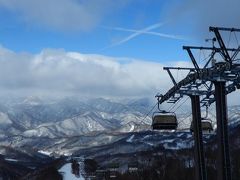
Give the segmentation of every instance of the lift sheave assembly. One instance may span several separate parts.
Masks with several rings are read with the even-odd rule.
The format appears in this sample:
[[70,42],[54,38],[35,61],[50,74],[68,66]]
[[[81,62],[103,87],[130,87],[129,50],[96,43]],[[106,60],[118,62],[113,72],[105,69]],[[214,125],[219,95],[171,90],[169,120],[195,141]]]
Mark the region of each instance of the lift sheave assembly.
[[[213,131],[213,125],[211,119],[207,118],[207,114],[203,119],[201,116],[201,107],[209,106],[215,102],[216,109],[216,123],[217,127],[216,131],[217,151],[217,180],[231,180],[231,167],[228,137],[227,95],[235,91],[240,88],[240,40],[238,40],[240,33],[240,29],[235,28],[215,27],[209,27],[210,32],[214,33],[214,37],[206,40],[212,42],[212,47],[194,46],[183,46],[183,49],[187,51],[193,66],[191,67],[164,67],[163,69],[167,71],[172,81],[173,85],[165,94],[156,95],[158,102],[158,112],[153,113],[152,122],[152,130],[176,130],[178,125],[176,115],[173,113],[159,110],[159,105],[165,102],[176,104],[185,96],[190,97],[192,106],[192,117],[193,121],[191,124],[190,129],[193,133],[195,154],[195,180],[207,180],[207,172],[205,162],[203,143],[203,132],[209,132]],[[179,81],[173,77],[172,71],[177,71],[175,70],[187,71],[189,72],[184,78]],[[196,51],[203,52],[203,59],[196,60]],[[226,38],[226,34],[230,34],[227,42]],[[235,43],[229,41],[233,38],[235,38]],[[208,52],[206,57],[204,52]]]

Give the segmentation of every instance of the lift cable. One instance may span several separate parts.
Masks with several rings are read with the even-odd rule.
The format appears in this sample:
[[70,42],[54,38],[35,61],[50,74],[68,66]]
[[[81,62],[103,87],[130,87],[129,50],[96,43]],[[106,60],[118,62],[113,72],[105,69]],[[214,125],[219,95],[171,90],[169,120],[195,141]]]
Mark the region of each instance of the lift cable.
[[237,37],[236,32],[234,32],[234,36],[236,40],[238,46],[239,46],[239,42]]
[[145,120],[149,115],[156,107],[158,104],[157,102],[150,110],[149,112],[145,114],[144,118],[140,121],[140,125],[141,123],[148,124],[144,122]]
[[206,59],[206,55],[204,50],[202,50],[203,58],[202,62],[204,63]]
[[[192,115],[192,113],[188,113],[186,116],[182,117],[180,121],[179,120],[178,124],[182,124],[181,123],[185,125],[189,125],[188,124],[184,122],[188,119],[186,118],[190,118],[188,117]],[[181,109],[182,111],[182,106]]]
[[171,106],[170,107],[168,110],[168,112],[171,112],[173,108],[174,109],[176,106],[180,101],[178,101]]
[[229,48],[230,47],[230,43],[232,36],[232,32],[230,32],[228,39],[227,46],[225,47]]
[[167,111],[169,112],[169,110],[170,112],[173,107],[174,109],[174,106],[180,101],[176,101],[178,102],[174,103],[171,105],[170,106]]
[[200,49],[198,55],[198,59],[197,59],[199,67],[200,65],[201,67],[201,63],[202,53],[202,49]]
[[[183,117],[181,121],[178,122],[180,125],[181,123],[184,124],[184,126],[187,126],[188,124],[184,122],[193,114],[191,113],[187,115],[188,116]],[[183,129],[185,129],[184,127]]]
[[235,59],[239,51],[240,47],[240,46],[237,35],[236,36],[236,32],[234,32],[234,36],[238,47],[237,52],[236,51],[234,55],[234,51],[232,57],[233,61],[236,61],[240,59]]
[[186,104],[186,101],[191,97],[187,97],[177,108],[173,111],[175,113],[185,102]]

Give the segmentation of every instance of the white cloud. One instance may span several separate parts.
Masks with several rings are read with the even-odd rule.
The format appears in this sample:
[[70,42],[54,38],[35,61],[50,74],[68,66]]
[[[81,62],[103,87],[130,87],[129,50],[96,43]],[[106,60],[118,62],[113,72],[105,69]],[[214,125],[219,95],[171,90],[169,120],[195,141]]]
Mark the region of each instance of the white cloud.
[[194,10],[198,18],[198,22],[203,26],[207,27],[211,25],[214,26],[239,26],[239,22],[238,19],[240,15],[239,8],[240,4],[240,0],[210,0],[212,1],[204,0],[197,0],[193,1],[187,0],[187,2],[186,2],[191,10]]
[[[212,36],[209,34],[208,27],[210,26],[237,27],[237,29],[240,25],[239,23],[240,11],[239,12],[240,0],[185,0],[176,6],[174,6],[171,8],[167,7],[169,15],[167,18],[174,19],[174,21],[180,21],[181,26],[186,26],[186,28],[190,28],[195,27],[193,33],[199,38],[207,38]],[[189,26],[189,22],[190,24],[192,26]]]
[[102,19],[106,15],[111,12],[113,12],[127,4],[130,0],[76,0],[20,0],[0,0],[0,8],[6,9],[15,14],[23,21],[32,24],[45,27],[63,31],[69,30],[78,31],[78,30],[85,31],[90,29],[97,25]]
[[[0,46],[0,96],[10,97],[35,96],[48,96],[57,97],[77,95],[86,97],[90,96],[99,97],[153,97],[159,92],[164,94],[173,85],[166,71],[162,70],[163,66],[176,66],[191,67],[191,62],[174,61],[165,65],[154,62],[137,60],[126,58],[116,58],[99,55],[89,54],[83,54],[76,52],[67,52],[63,50],[47,49],[37,54],[17,53]],[[179,81],[187,74],[183,72],[173,71],[174,77]],[[229,95],[229,104],[236,104],[235,97],[240,95],[238,91],[233,95]]]
[[16,53],[2,47],[0,49],[0,92],[8,93],[13,92],[20,95],[44,95],[42,94],[53,95],[59,94],[68,95],[76,94],[84,96],[86,95],[105,96],[154,96],[158,91],[165,92],[172,85],[166,72],[163,71],[163,65],[155,62],[143,61],[124,58],[116,58],[90,54],[82,54],[75,52],[67,52],[63,50],[49,49],[44,50],[38,54],[30,54]]

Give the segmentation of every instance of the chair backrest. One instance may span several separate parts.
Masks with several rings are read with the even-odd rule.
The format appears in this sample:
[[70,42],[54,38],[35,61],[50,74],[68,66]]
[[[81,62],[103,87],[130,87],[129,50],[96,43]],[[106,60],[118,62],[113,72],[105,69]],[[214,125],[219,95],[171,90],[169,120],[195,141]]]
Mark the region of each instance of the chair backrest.
[[152,123],[152,127],[153,129],[164,130],[175,130],[177,127],[177,119],[175,114],[174,113],[162,112],[157,112],[153,114]]
[[[213,127],[212,122],[210,119],[205,119],[203,118],[201,122],[202,130],[203,131],[213,131]],[[193,132],[194,130],[193,125],[193,121],[191,122],[190,131]]]
[[153,123],[157,123],[161,124],[166,123],[177,123],[177,120],[175,115],[169,114],[157,114],[159,115],[155,115],[153,118]]
[[213,130],[213,128],[211,120],[203,120],[202,123],[202,130],[211,131]]

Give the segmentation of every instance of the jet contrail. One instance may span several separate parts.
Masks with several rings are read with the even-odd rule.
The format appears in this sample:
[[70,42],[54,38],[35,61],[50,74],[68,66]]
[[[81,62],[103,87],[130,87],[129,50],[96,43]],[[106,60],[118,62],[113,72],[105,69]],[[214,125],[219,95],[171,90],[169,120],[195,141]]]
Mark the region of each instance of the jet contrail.
[[119,45],[124,43],[134,38],[135,37],[136,37],[149,31],[157,28],[163,25],[163,23],[156,23],[158,24],[154,24],[145,28],[141,30],[135,31],[134,33],[127,37],[123,39],[122,40],[112,44],[112,45],[109,46],[102,49],[103,50]]
[[144,31],[140,30],[130,29],[118,27],[115,27],[101,26],[106,29],[119,31],[132,32],[136,33],[138,32],[142,34],[146,34],[158,36],[166,38],[169,38],[179,40],[185,40],[187,39],[182,36],[169,34],[168,34],[156,32],[148,31]]

